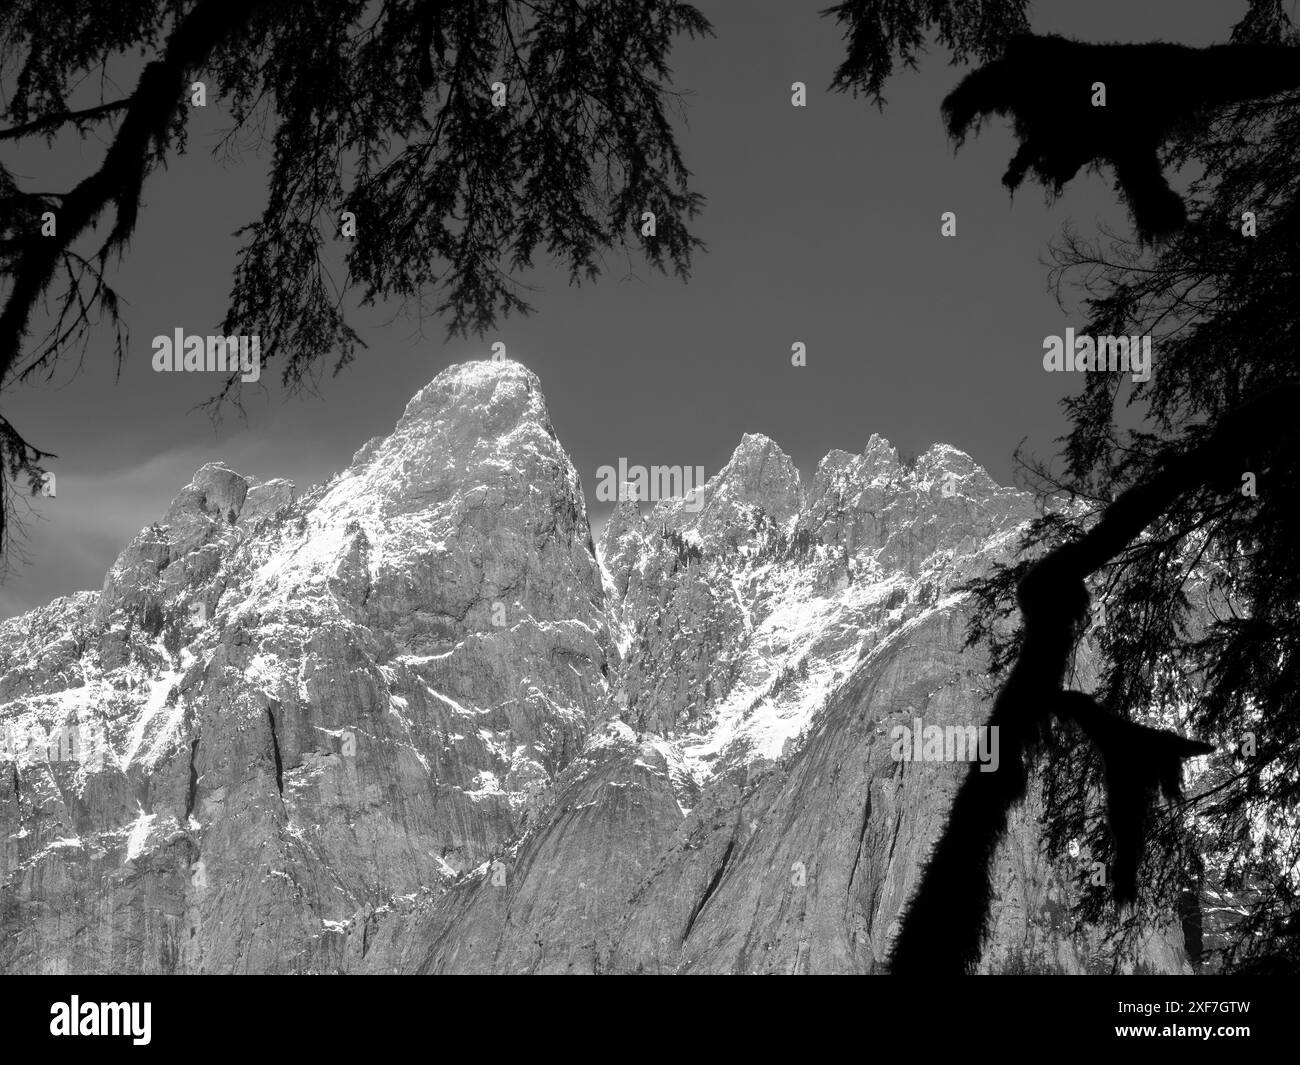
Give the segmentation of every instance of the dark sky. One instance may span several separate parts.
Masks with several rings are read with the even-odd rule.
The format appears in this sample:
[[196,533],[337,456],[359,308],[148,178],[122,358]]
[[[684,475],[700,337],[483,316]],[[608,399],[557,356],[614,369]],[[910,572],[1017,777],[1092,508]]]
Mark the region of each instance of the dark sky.
[[[304,487],[344,468],[363,441],[390,430],[410,396],[448,364],[485,356],[496,338],[541,377],[557,432],[581,475],[595,522],[608,510],[594,500],[597,467],[605,463],[680,464],[717,472],[745,432],[765,432],[789,452],[806,476],[831,447],[859,451],[874,431],[911,453],[943,440],[970,453],[1004,483],[1012,481],[1012,451],[1023,437],[1042,455],[1065,427],[1056,402],[1073,386],[1072,376],[1042,372],[1042,340],[1078,320],[1061,311],[1046,286],[1045,247],[1067,219],[1088,233],[1101,221],[1126,226],[1105,177],[1080,177],[1055,206],[1028,184],[1012,202],[998,181],[1015,147],[1010,133],[997,122],[955,154],[942,129],[938,104],[962,74],[936,49],[917,71],[895,75],[885,111],[825,89],[844,49],[834,22],[817,15],[831,0],[697,0],[718,36],[678,46],[675,85],[690,92],[680,143],[707,205],[695,231],[709,243],[687,284],[613,257],[601,282],[574,288],[548,264],[530,276],[536,315],[508,320],[483,341],[445,343],[438,323],[417,326],[385,309],[355,316],[369,349],[342,376],[321,381],[318,395],[285,399],[276,385],[246,395],[247,419],[229,416],[219,427],[193,408],[213,387],[209,375],[153,373],[150,342],[158,333],[213,331],[223,314],[237,243],[232,233],[261,209],[265,161],[216,159],[209,151],[228,122],[217,99],[192,115],[190,152],[148,183],[143,220],[116,277],[132,339],[122,379],[114,381],[106,334],[99,338],[79,376],[5,394],[4,410],[33,443],[57,453],[57,499],[39,501],[27,557],[0,589],[0,617],[79,589],[98,588],[112,559],[140,528],[159,517],[201,463],[219,458],[249,476],[286,476]],[[1245,4],[1220,0],[1053,0],[1036,4],[1032,28],[1092,40],[1168,40],[1201,45],[1225,39]],[[12,160],[19,171],[67,188],[99,160],[95,146]],[[809,106],[790,107],[790,84],[807,82]],[[957,212],[958,237],[940,237],[940,215]],[[794,341],[807,344],[807,367],[789,365]]]

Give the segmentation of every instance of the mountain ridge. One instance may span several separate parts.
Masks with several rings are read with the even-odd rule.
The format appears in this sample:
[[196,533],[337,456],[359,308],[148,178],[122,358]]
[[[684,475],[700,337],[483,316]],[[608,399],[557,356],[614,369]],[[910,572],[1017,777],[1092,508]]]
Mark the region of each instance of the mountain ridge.
[[[792,460],[764,434],[746,434],[693,510],[680,499],[616,503],[596,545],[580,480],[550,421],[539,379],[520,364],[485,361],[449,367],[410,399],[391,434],[363,443],[344,472],[302,493],[286,481],[259,482],[209,462],[115,560],[99,593],[79,593],[0,624],[0,721],[28,739],[7,761],[12,787],[0,790],[0,971],[333,972],[880,971],[894,920],[942,823],[961,766],[893,762],[888,728],[920,714],[937,723],[978,723],[987,710],[981,658],[963,650],[962,582],[1009,554],[1034,505],[955,448],[936,444],[906,467],[888,441],[873,434],[860,454],[831,450],[805,484]],[[1071,876],[1039,854],[1033,808],[1022,810],[999,859],[999,903],[985,968],[1082,971],[1114,961],[1096,936],[1066,930]],[[1178,931],[1162,929],[1123,965],[1182,971]],[[48,737],[71,724],[101,744],[50,758]]]

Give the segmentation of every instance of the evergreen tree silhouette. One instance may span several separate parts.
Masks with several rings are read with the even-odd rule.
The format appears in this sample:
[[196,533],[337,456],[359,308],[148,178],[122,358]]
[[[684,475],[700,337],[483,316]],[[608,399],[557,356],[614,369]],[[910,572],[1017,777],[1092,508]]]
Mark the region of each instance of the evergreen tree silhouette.
[[[1057,196],[1083,168],[1112,168],[1136,233],[1087,242],[1069,229],[1053,251],[1056,286],[1078,279],[1090,319],[1082,333],[1155,336],[1160,361],[1153,380],[1133,390],[1146,419],[1137,430],[1120,424],[1127,398],[1113,374],[1083,374],[1082,393],[1065,401],[1071,424],[1060,473],[1039,462],[1028,466],[1040,493],[1090,504],[1083,514],[1050,508],[1026,533],[1019,561],[969,585],[976,607],[968,641],[987,646],[1001,683],[988,724],[1000,726],[1001,769],[967,774],[893,942],[889,968],[896,973],[970,973],[978,962],[989,918],[991,865],[1011,810],[1041,774],[1050,854],[1087,828],[1110,872],[1106,887],[1083,894],[1080,917],[1107,921],[1130,942],[1153,922],[1189,924],[1189,899],[1211,882],[1248,911],[1205,946],[1227,970],[1275,971],[1300,969],[1297,906],[1291,871],[1300,859],[1300,839],[1288,828],[1297,792],[1295,765],[1300,743],[1300,522],[1295,410],[1300,397],[1295,338],[1300,331],[1293,279],[1300,274],[1300,59],[1295,28],[1279,0],[1252,0],[1228,42],[1201,50],[1161,43],[1089,44],[1031,33],[1028,0],[845,1],[828,10],[844,27],[848,48],[832,85],[884,104],[883,87],[897,65],[914,66],[931,36],[951,50],[954,62],[980,63],[944,101],[948,130],[958,142],[991,114],[1009,117],[1021,146],[1003,180],[1013,188],[1031,174]],[[1107,605],[1107,627],[1092,638],[1102,657],[1101,680],[1094,693],[1070,692],[1075,654],[1097,595]],[[1182,761],[1216,748],[1134,719],[1173,712],[1179,731],[1220,740],[1197,794],[1181,797]],[[1204,171],[1185,194],[1174,192],[1165,169],[1191,161]],[[1105,106],[1093,106],[1096,84],[1105,85]]]

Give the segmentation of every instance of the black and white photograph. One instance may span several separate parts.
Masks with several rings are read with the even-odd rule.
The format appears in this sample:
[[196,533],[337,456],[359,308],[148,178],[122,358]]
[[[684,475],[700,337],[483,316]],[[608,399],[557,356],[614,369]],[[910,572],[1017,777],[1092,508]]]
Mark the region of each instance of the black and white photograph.
[[[180,1050],[201,995],[259,1025],[320,1000],[310,976],[729,975],[923,977],[862,988],[884,1017],[917,1029],[973,1024],[1013,987],[1017,1019],[1089,1051],[1121,1044],[1237,1055],[1288,1022],[1300,937],[1300,2],[1277,0],[0,0],[0,956],[7,1048]],[[430,983],[352,980],[329,999],[428,1009]],[[274,976],[266,985],[162,978]]]

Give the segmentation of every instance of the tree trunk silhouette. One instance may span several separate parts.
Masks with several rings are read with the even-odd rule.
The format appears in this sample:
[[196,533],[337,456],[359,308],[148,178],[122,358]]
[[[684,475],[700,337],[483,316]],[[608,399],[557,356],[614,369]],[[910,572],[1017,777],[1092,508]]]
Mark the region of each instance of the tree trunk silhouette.
[[[975,970],[987,931],[994,854],[1004,835],[1010,810],[1025,796],[1029,763],[1053,717],[1079,723],[1106,759],[1111,830],[1117,841],[1117,856],[1128,854],[1135,872],[1141,849],[1141,825],[1155,787],[1176,788],[1181,759],[1211,748],[1104,713],[1084,694],[1062,689],[1077,630],[1089,608],[1085,579],[1117,556],[1183,494],[1203,486],[1224,493],[1238,490],[1242,456],[1261,444],[1297,434],[1294,411],[1300,398],[1300,385],[1269,390],[1224,417],[1200,445],[1169,459],[1159,473],[1119,494],[1104,510],[1098,522],[1081,538],[1049,552],[1029,570],[1016,588],[1025,634],[1016,662],[996,699],[987,725],[998,728],[1002,762],[996,772],[986,773],[972,763],[954,801],[943,835],[925,866],[919,886],[905,910],[901,927],[891,949],[889,969],[893,974],[964,975]],[[1129,901],[1131,888],[1116,877],[1116,901]]]

